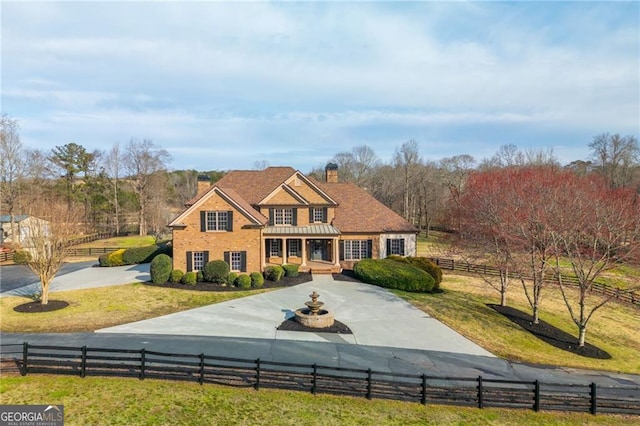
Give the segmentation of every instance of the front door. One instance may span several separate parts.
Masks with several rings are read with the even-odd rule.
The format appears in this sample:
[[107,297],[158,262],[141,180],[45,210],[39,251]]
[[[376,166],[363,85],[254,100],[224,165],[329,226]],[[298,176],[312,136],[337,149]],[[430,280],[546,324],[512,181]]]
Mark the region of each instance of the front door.
[[325,259],[326,247],[326,241],[320,240],[310,240],[310,253],[311,259],[309,260],[316,261],[320,261]]

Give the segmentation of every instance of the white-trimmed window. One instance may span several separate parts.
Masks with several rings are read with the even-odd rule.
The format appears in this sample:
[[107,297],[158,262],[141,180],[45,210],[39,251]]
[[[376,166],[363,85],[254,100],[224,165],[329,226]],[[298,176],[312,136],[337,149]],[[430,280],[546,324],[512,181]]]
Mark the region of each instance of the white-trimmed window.
[[225,231],[230,230],[229,225],[229,211],[205,211],[205,219],[206,231]]
[[242,253],[240,252],[230,252],[230,270],[233,271],[241,271],[242,267]]
[[405,256],[405,240],[401,238],[399,239],[387,239],[387,255],[394,255]]
[[269,254],[270,252],[270,257],[280,257],[281,255],[281,240],[279,239],[271,239],[270,242],[270,249]]
[[324,209],[320,208],[314,208],[313,211],[313,222],[316,223],[323,223],[324,221]]
[[300,240],[294,239],[290,240],[288,240],[288,256],[298,256],[300,252]]
[[192,258],[191,263],[193,272],[194,271],[199,271],[203,269],[204,265],[205,253],[201,251],[199,252],[192,252]]
[[293,225],[293,209],[289,208],[284,209],[274,209],[273,214],[274,212],[274,225]]
[[343,256],[344,260],[359,260],[369,258],[371,258],[370,248],[371,246],[370,240],[346,240],[343,242],[344,246]]

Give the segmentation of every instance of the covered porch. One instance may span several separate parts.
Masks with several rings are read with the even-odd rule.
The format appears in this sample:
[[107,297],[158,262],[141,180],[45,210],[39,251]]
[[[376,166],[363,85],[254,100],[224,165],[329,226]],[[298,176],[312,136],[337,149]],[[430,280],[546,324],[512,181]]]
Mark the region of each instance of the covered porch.
[[294,264],[300,265],[300,272],[327,273],[341,272],[339,257],[339,231],[331,225],[323,224],[324,225],[296,226],[274,226],[268,227],[263,231],[262,245],[264,256],[264,266]]

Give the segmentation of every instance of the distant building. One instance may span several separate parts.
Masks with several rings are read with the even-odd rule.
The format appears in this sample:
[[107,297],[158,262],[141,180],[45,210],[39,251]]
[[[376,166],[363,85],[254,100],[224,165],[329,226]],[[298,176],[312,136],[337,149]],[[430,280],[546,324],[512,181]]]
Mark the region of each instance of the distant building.
[[27,215],[15,215],[14,220],[15,224],[14,229],[16,235],[12,235],[11,224],[11,219],[10,215],[2,215],[0,218],[1,233],[0,231],[0,244],[7,244],[18,245],[26,249],[32,245],[30,241],[31,230],[36,228],[34,227],[42,227],[46,229],[48,226],[48,222],[42,219]]

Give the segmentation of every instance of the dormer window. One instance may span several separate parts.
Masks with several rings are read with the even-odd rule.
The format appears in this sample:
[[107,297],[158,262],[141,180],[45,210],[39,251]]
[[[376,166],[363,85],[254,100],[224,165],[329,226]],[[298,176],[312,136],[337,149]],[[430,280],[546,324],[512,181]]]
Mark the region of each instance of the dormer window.
[[270,221],[271,225],[281,226],[290,225],[297,225],[297,209],[293,208],[270,208]]
[[316,207],[314,208],[310,208],[309,222],[312,223],[327,223],[327,208],[325,207]]

